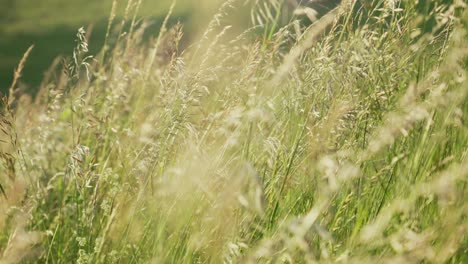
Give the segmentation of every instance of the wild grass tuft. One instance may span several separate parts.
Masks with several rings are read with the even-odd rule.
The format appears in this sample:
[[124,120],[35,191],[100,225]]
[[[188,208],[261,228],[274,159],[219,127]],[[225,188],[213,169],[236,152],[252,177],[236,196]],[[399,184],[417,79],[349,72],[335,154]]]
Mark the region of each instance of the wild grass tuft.
[[[0,210],[0,263],[40,262],[45,263],[448,263],[467,262],[467,169],[468,142],[467,113],[468,12],[463,1],[401,1],[343,1],[339,7],[309,26],[293,21],[281,26],[279,1],[255,1],[252,16],[256,24],[237,36],[232,36],[225,21],[231,9],[242,8],[236,1],[225,1],[194,46],[181,50],[183,26],[170,24],[168,15],[158,37],[151,43],[142,42],[146,23],[137,23],[131,11],[139,8],[141,1],[128,1],[123,25],[129,21],[128,34],[121,25],[115,44],[106,43],[98,64],[87,52],[86,32],[80,28],[73,58],[64,71],[59,65],[50,70],[35,98],[14,91],[24,60],[20,63],[10,95],[4,97],[1,123]],[[107,32],[111,36],[115,18],[112,13]],[[251,35],[259,26],[264,29],[263,36]]]

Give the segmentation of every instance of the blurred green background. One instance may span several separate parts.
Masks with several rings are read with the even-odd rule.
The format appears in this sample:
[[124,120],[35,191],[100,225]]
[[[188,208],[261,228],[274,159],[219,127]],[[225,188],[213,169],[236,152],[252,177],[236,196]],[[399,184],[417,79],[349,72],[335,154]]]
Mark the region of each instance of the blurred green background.
[[[93,25],[92,34],[89,41],[91,55],[95,54],[102,48],[109,16],[112,5],[112,0],[0,0],[0,91],[4,91],[11,83],[14,69],[24,53],[30,45],[36,45],[29,57],[20,82],[24,89],[33,90],[41,81],[44,73],[57,56],[71,56],[75,44],[74,39],[78,28]],[[171,0],[144,0],[140,9],[139,15],[154,22],[148,35],[156,35],[160,24],[164,18],[171,4]],[[192,19],[195,13],[201,10],[210,10],[207,5],[213,5],[217,1],[205,0],[198,1],[184,0],[178,0],[174,14],[174,20],[179,20],[186,24],[189,20],[203,22],[198,19]],[[118,5],[118,15],[122,16],[128,0],[119,0]]]
[[[87,28],[92,25],[93,30],[89,40],[90,54],[96,54],[102,47],[113,0],[0,0],[0,92],[4,92],[9,87],[12,80],[14,69],[29,46],[36,45],[27,61],[20,83],[22,89],[33,92],[43,78],[44,73],[58,56],[71,56],[75,44],[74,39],[78,28],[83,27]],[[178,0],[171,22],[180,21],[184,24],[185,39],[189,39],[204,29],[216,10],[226,0]],[[148,36],[156,36],[161,23],[173,0],[142,0],[142,4],[137,17],[147,19],[153,22],[147,33]],[[241,0],[234,5],[245,7],[232,10],[234,19],[226,24],[240,23],[244,26],[250,22],[250,14],[248,4],[255,1]],[[451,3],[455,0],[440,0],[438,1],[419,1],[417,5],[420,14],[424,15],[424,23],[429,31],[435,23],[434,17],[426,15],[434,8],[435,2]],[[122,16],[128,1],[136,2],[140,0],[116,0],[118,4],[117,14]],[[239,30],[240,26],[235,29],[230,29],[231,33]]]

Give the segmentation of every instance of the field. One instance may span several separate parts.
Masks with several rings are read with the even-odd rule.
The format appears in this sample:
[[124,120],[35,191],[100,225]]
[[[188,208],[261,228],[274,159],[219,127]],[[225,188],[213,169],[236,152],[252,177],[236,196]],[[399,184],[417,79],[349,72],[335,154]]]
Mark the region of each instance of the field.
[[[147,37],[154,30],[149,24],[133,22],[140,1],[130,1],[129,7],[108,8],[109,15],[98,32],[102,47],[89,49],[86,26],[71,34],[72,55],[54,63],[41,79],[39,87],[33,94],[23,91],[21,74],[34,60],[35,49],[29,50],[17,61],[16,73],[2,102],[0,129],[0,263],[468,263],[468,258],[468,176],[468,99],[468,12],[464,1],[452,0],[416,1],[344,1],[335,9],[316,21],[295,22],[278,0],[256,1],[222,1],[200,32],[175,21],[193,1],[164,5],[165,12],[158,14],[158,35]],[[246,22],[231,24],[239,14],[252,16],[251,26],[239,29]],[[97,18],[89,14],[74,18],[80,23]],[[141,16],[156,16],[145,7]],[[8,29],[29,27],[19,22]]]
[[[40,84],[44,73],[56,57],[68,55],[72,53],[74,45],[74,38],[77,28],[93,26],[89,42],[90,52],[97,53],[103,45],[106,31],[107,22],[112,6],[112,0],[101,0],[97,1],[77,0],[64,1],[60,0],[42,0],[32,4],[30,0],[0,0],[0,91],[4,92],[12,81],[13,71],[18,62],[29,46],[34,44],[35,48],[31,54],[23,73],[23,81],[29,92],[34,92]],[[153,30],[150,34],[157,34],[160,21],[165,15],[170,5],[170,1],[159,0],[157,1],[144,1],[139,12],[140,16],[150,20],[154,23]],[[189,19],[189,10],[193,9],[193,2],[186,0],[181,0],[178,5],[173,16],[180,20],[185,21]],[[120,3],[116,11],[116,16],[122,16],[125,11],[125,4]]]

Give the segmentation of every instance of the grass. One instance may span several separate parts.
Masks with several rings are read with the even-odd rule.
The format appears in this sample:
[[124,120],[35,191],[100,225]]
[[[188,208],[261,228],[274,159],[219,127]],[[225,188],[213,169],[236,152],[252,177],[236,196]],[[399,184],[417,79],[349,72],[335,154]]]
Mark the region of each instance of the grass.
[[[0,243],[2,262],[63,263],[348,263],[466,263],[467,259],[467,123],[467,37],[468,15],[464,1],[432,1],[428,6],[412,1],[370,1],[364,6],[355,1],[344,1],[338,8],[306,28],[300,28],[293,22],[280,26],[281,15],[267,15],[262,4],[251,10],[259,23],[239,35],[230,34],[227,16],[241,5],[235,1],[226,1],[200,38],[184,50],[179,47],[183,30],[179,25],[163,28],[157,42],[142,41],[145,27],[129,28],[127,34],[114,36],[115,44],[96,54],[88,50],[84,30],[79,30],[73,58],[49,71],[35,97],[22,93],[15,84],[3,99],[0,184],[3,196],[0,206]],[[19,74],[25,64],[27,53],[17,69]],[[260,29],[264,34],[251,34]]]
[[[30,93],[34,93],[44,77],[43,73],[49,68],[55,57],[68,55],[73,49],[73,39],[77,28],[92,26],[90,33],[90,50],[95,54],[100,50],[104,42],[108,18],[113,0],[92,1],[74,0],[65,2],[58,0],[51,0],[43,1],[33,4],[27,0],[0,0],[1,9],[0,14],[0,91],[5,92],[12,80],[13,69],[27,48],[31,45],[36,45],[23,73],[23,87]],[[144,1],[139,11],[139,16],[144,17],[154,23],[152,29],[148,30],[148,35],[157,34],[161,21],[170,5],[170,1]],[[181,1],[174,13],[178,20],[187,21],[193,8],[191,1]],[[125,1],[118,1],[116,15],[122,17],[125,12],[126,5]]]
[[[93,22],[97,22],[102,19],[107,19],[111,10],[113,0],[94,1],[78,0],[73,0],[66,3],[59,0],[52,0],[42,1],[33,5],[27,0],[3,0],[0,3],[6,7],[3,19],[9,23],[1,25],[2,31],[12,34],[19,32],[28,33],[37,33],[46,32],[56,27],[75,27]],[[148,17],[164,17],[171,3],[170,1],[143,1],[140,7],[139,14]],[[180,14],[191,8],[190,2],[182,0],[176,9],[176,14]],[[125,13],[126,1],[117,1],[116,15],[122,15]],[[134,6],[138,1],[133,1]]]

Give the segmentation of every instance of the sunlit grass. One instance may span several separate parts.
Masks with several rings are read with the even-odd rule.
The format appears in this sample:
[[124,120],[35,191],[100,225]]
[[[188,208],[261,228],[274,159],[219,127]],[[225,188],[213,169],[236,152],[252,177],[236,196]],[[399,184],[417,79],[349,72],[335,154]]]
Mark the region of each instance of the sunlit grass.
[[[1,148],[2,167],[0,181],[4,202],[0,203],[0,246],[4,263],[16,263],[22,260],[49,263],[370,263],[465,263],[467,253],[466,190],[468,135],[466,122],[467,106],[467,13],[463,1],[434,1],[435,7],[424,13],[411,1],[369,1],[365,7],[354,1],[345,1],[336,9],[306,29],[293,22],[282,26],[279,16],[262,15],[261,23],[233,37],[225,17],[241,5],[235,1],[224,2],[203,35],[188,48],[180,49],[183,27],[164,25],[158,38],[150,43],[141,42],[144,25],[112,38],[120,40],[97,54],[90,54],[83,29],[79,30],[73,57],[50,70],[35,98],[19,92],[14,85],[3,101]],[[427,21],[436,21],[428,31]]]

